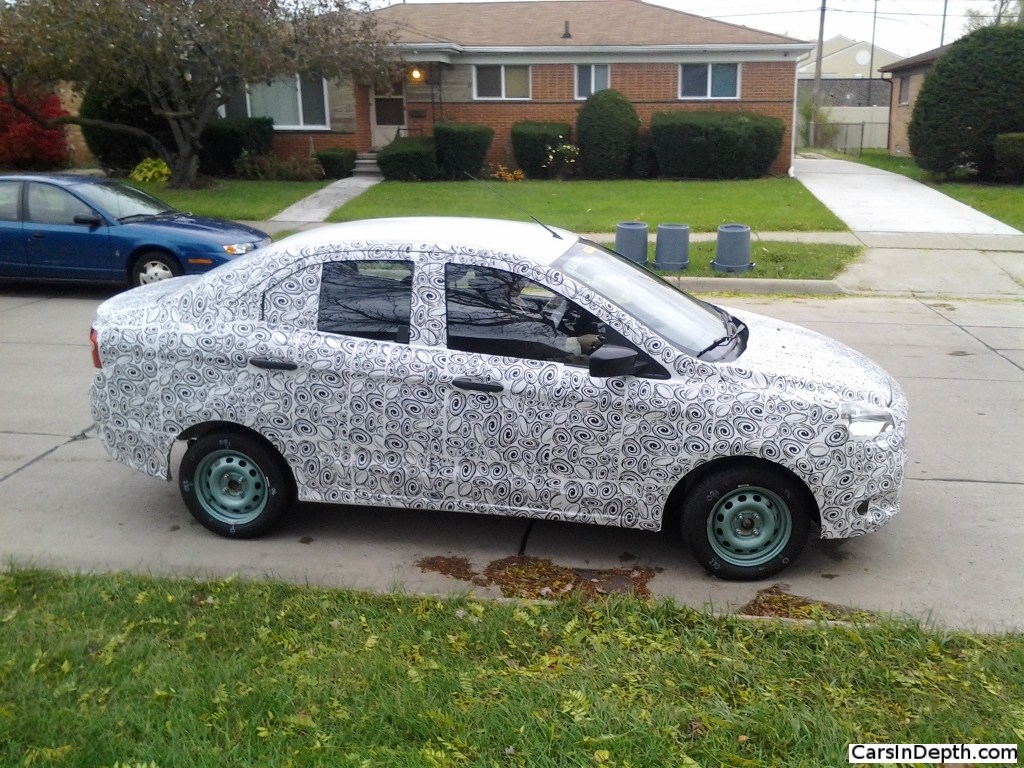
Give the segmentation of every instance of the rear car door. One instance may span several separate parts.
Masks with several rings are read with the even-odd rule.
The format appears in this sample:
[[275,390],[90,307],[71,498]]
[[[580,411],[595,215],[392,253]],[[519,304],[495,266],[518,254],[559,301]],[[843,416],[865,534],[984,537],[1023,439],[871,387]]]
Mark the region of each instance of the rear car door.
[[20,214],[20,201],[23,182],[16,180],[8,180],[0,179],[0,276],[17,277],[28,276],[29,272],[26,257],[25,239]]
[[[33,181],[27,183],[26,208],[24,219],[24,231],[30,274],[35,277],[108,280],[124,278],[124,260],[115,258],[110,249],[109,226],[90,206],[68,191],[56,185],[43,182]],[[95,217],[92,223],[75,223],[76,216]]]

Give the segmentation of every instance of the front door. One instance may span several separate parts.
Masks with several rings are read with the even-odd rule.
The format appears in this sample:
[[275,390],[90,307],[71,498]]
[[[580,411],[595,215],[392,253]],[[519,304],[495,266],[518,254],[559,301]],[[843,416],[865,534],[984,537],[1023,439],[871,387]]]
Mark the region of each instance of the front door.
[[[26,200],[27,206],[23,231],[26,239],[26,254],[31,276],[37,277],[55,277],[104,280],[123,276],[123,264],[110,253],[109,228],[86,203],[62,188],[42,182],[29,182]],[[78,215],[90,216],[102,223],[77,223],[75,219]]]
[[398,80],[392,84],[390,93],[374,92],[371,103],[371,136],[373,149],[378,150],[391,143],[401,132],[406,126],[404,89],[402,80]]

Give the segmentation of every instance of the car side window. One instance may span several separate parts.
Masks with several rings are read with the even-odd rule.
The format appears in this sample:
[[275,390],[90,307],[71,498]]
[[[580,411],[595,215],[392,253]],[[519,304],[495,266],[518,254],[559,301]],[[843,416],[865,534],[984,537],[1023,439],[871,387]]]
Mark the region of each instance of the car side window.
[[31,222],[50,224],[74,224],[74,217],[79,214],[93,214],[92,209],[73,195],[58,187],[46,183],[30,182],[28,190],[28,207],[26,219]]
[[409,343],[413,266],[410,261],[375,260],[371,261],[343,261],[323,263],[317,326],[319,331],[368,339]]
[[0,220],[5,221],[18,221],[18,204],[21,187],[21,182],[11,181],[0,181]]
[[537,283],[515,274],[498,269],[462,264],[448,264],[446,271],[447,345],[450,349],[511,357],[552,361],[586,366],[588,356],[599,344],[599,323],[592,315],[564,297]]

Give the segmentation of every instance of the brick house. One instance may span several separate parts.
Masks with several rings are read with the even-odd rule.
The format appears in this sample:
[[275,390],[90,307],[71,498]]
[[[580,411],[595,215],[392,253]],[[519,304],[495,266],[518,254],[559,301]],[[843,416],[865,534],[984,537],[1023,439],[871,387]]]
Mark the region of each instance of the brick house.
[[881,68],[880,71],[891,76],[893,84],[893,91],[889,119],[889,133],[888,150],[890,155],[910,155],[908,131],[915,103],[925,79],[937,60],[943,56],[953,45],[949,44],[899,61]]
[[574,125],[578,108],[590,93],[610,86],[627,96],[645,125],[656,112],[679,110],[749,111],[776,117],[786,125],[783,146],[771,169],[780,176],[789,172],[794,146],[795,101],[797,61],[813,47],[810,43],[673,10],[635,0],[534,0],[527,2],[396,4],[374,12],[382,24],[392,29],[404,71],[389,92],[376,93],[359,83],[326,83],[314,78],[289,78],[276,85],[251,87],[248,99],[228,107],[229,115],[268,114],[274,105],[273,94],[260,91],[282,86],[289,113],[275,116],[275,152],[299,154],[342,145],[363,152],[382,147],[399,135],[430,135],[433,123],[443,120],[490,125],[496,133],[487,162],[514,165],[509,132],[514,123],[525,120],[567,122]]

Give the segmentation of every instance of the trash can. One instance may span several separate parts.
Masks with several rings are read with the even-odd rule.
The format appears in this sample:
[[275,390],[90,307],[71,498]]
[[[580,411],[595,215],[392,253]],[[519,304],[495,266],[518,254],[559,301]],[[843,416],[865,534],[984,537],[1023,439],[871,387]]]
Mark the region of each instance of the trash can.
[[742,224],[724,224],[718,227],[715,258],[710,264],[715,271],[732,272],[742,272],[752,270],[755,265],[750,260],[750,227]]
[[658,224],[657,230],[654,269],[666,271],[680,271],[689,268],[689,237],[690,229],[688,225],[675,223]]
[[615,249],[619,254],[636,263],[646,266],[647,260],[648,234],[648,225],[644,222],[628,221],[617,224],[616,230]]

